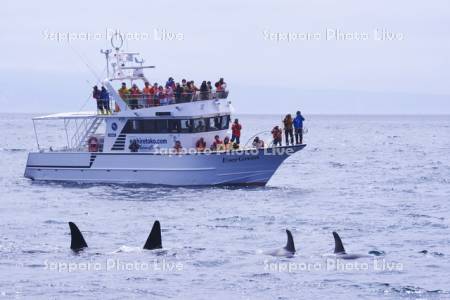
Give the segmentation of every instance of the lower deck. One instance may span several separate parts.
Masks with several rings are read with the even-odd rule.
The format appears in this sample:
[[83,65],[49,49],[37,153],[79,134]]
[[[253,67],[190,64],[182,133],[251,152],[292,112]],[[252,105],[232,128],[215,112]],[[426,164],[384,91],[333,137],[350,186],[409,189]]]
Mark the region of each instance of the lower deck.
[[256,184],[264,186],[285,159],[306,146],[304,145],[287,146],[271,148],[213,152],[209,153],[181,154],[133,153],[118,153],[58,152],[30,153],[28,159],[25,173],[25,177],[35,180],[66,181],[97,183],[141,183],[180,186],[215,185]]

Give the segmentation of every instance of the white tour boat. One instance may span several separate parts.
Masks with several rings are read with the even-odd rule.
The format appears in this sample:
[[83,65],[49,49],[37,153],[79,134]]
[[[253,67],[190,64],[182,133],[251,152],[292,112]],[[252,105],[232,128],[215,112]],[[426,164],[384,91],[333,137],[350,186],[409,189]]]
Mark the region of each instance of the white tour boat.
[[[110,103],[114,111],[108,114],[89,112],[63,113],[33,118],[38,151],[29,153],[24,176],[33,180],[62,181],[89,183],[131,183],[182,186],[227,185],[265,185],[286,158],[305,147],[305,144],[259,148],[219,149],[209,152],[209,143],[205,151],[197,151],[196,142],[202,137],[208,143],[217,135],[223,140],[229,133],[231,114],[233,110],[231,102],[228,98],[228,91],[174,95],[168,105],[154,105],[145,94],[138,97],[121,97],[112,84],[119,82],[147,82],[143,70],[152,66],[144,66],[137,53],[123,52],[120,48],[113,45],[115,51],[105,51],[109,76],[102,83],[109,93]],[[64,146],[57,149],[55,145],[47,148],[41,146],[36,123],[46,120],[62,120],[64,125]],[[175,151],[173,146],[179,141],[183,149]],[[112,66],[111,75],[108,69]]]

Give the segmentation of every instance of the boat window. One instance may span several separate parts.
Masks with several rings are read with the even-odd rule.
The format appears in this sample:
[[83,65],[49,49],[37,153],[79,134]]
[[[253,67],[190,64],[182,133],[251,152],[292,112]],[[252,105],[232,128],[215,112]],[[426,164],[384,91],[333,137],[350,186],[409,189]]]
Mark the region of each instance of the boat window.
[[212,118],[205,119],[208,120],[208,131],[215,131],[220,130],[221,125],[220,124],[220,117],[216,117]]
[[221,128],[222,130],[226,130],[229,129],[230,115],[226,115],[228,116],[222,116],[221,119]]
[[202,132],[206,131],[206,123],[204,119],[194,119],[194,124],[193,131],[196,132]]
[[179,133],[180,131],[180,120],[176,120],[176,119],[174,120],[168,120],[168,126],[169,132],[174,133]]
[[126,133],[139,133],[141,130],[141,122],[138,120],[129,120],[125,126],[124,127],[123,132]]
[[168,120],[156,120],[156,133],[167,133],[169,131],[168,124]]
[[218,117],[191,119],[171,119],[167,120],[141,119],[132,119],[128,120],[122,132],[125,134],[140,134],[163,133],[184,133],[199,132],[225,130],[229,128],[230,116],[218,116]]
[[192,120],[180,120],[181,126],[181,132],[184,133],[188,133],[192,132]]
[[141,132],[138,133],[151,133],[156,132],[156,124],[155,120],[140,120],[141,124],[142,122],[143,124],[142,128],[143,127]]

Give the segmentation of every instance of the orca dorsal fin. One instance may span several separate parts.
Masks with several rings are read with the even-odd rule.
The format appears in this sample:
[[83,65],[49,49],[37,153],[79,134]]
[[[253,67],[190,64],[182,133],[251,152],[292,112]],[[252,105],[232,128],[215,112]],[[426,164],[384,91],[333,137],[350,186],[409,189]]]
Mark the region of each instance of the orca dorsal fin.
[[287,243],[285,247],[286,250],[290,252],[294,253],[296,252],[294,242],[293,237],[290,231],[286,229],[287,237]]
[[162,247],[161,233],[160,222],[156,220],[153,225],[152,229],[144,246],[143,249],[150,250],[157,249],[161,249]]
[[346,254],[344,253],[346,253],[342,242],[340,237],[339,236],[336,232],[333,232],[333,234],[335,242],[335,248],[334,253]]
[[73,222],[69,222],[69,225],[71,233],[71,244],[70,248],[75,251],[81,250],[82,249],[88,247],[88,246],[82,234],[78,228]]

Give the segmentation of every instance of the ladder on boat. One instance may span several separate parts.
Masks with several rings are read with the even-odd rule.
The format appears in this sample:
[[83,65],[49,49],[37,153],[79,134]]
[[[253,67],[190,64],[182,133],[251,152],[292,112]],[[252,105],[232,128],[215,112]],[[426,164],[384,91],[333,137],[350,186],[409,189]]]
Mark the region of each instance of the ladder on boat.
[[80,140],[79,143],[78,147],[80,148],[84,147],[87,143],[89,139],[92,135],[96,133],[97,130],[102,123],[103,121],[103,119],[95,117],[93,120],[87,128],[87,129]]
[[71,141],[72,147],[73,148],[77,149],[81,149],[85,147],[86,146],[89,139],[92,135],[96,133],[97,129],[99,128],[103,121],[103,119],[102,118],[94,117],[95,118],[91,118],[83,120],[80,124],[77,124],[76,129]]

